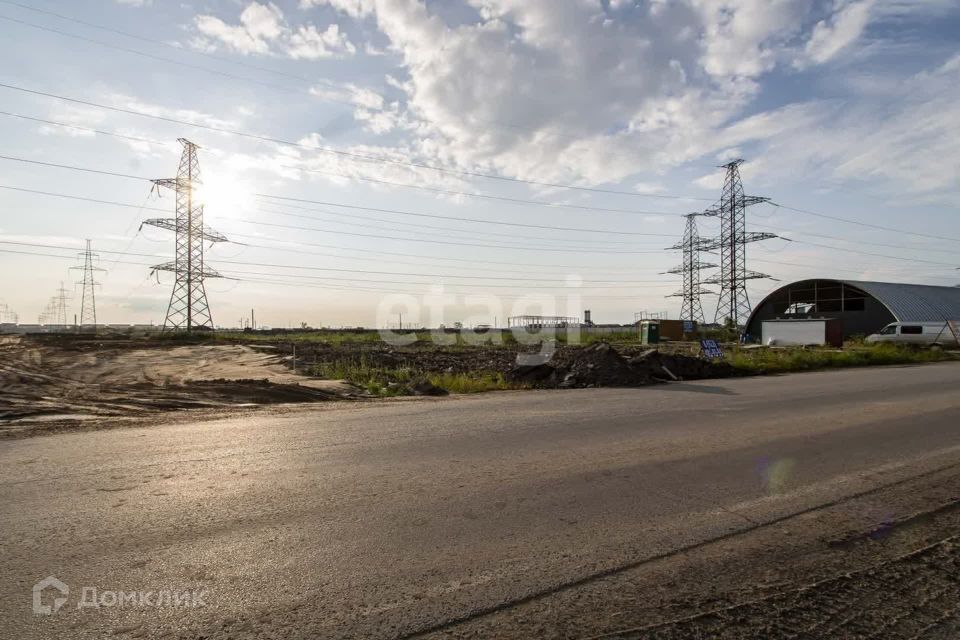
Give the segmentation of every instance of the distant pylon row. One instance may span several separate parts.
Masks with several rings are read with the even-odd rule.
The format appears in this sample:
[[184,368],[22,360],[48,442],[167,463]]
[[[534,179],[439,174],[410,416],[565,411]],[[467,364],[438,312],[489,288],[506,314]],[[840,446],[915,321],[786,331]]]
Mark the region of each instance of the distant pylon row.
[[51,298],[44,310],[39,317],[40,324],[57,326],[64,328],[68,325],[67,314],[67,300],[69,296],[62,281],[58,290]]
[[7,304],[0,303],[0,324],[10,323],[13,324],[17,324],[19,320],[18,314],[9,308]]
[[[718,204],[702,212],[688,214],[683,241],[670,249],[683,250],[683,264],[669,272],[683,275],[683,291],[673,295],[683,298],[682,319],[703,322],[701,295],[714,293],[701,289],[700,271],[718,265],[703,263],[699,253],[720,251],[720,274],[701,282],[719,286],[719,298],[714,321],[718,323],[725,321],[736,327],[746,321],[751,310],[746,284],[748,280],[771,277],[768,275],[748,270],[746,266],[746,244],[777,237],[774,233],[746,232],[746,207],[770,201],[767,197],[745,196],[739,169],[742,158],[723,165],[726,173],[722,196]],[[698,236],[696,216],[721,217],[721,234],[718,238],[703,239]]]

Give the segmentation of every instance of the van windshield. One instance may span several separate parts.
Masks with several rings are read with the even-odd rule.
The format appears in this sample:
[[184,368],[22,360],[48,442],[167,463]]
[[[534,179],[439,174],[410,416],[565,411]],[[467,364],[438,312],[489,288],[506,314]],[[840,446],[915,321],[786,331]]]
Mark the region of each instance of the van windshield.
[[891,335],[896,333],[897,324],[890,324],[882,329],[879,333],[881,335]]

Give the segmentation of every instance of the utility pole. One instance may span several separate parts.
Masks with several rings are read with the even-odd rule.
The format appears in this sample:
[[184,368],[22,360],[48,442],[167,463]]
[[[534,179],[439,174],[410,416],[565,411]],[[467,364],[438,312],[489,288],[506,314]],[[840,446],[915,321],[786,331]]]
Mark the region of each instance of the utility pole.
[[80,322],[81,329],[89,328],[95,331],[97,323],[95,293],[95,288],[101,283],[95,282],[94,271],[104,272],[106,270],[94,266],[94,259],[99,259],[98,254],[92,253],[92,241],[87,238],[85,251],[79,255],[83,257],[84,262],[83,267],[71,267],[71,269],[83,269],[83,280],[76,284],[82,284],[82,292]]
[[176,219],[148,219],[143,224],[175,231],[176,255],[175,261],[153,266],[151,272],[167,271],[175,273],[175,281],[164,323],[164,331],[177,330],[191,331],[195,328],[213,329],[214,325],[205,290],[204,279],[222,277],[219,273],[206,267],[204,261],[204,240],[214,243],[228,241],[225,236],[203,225],[203,204],[195,198],[197,189],[202,183],[197,152],[199,147],[186,139],[180,138],[183,148],[177,178],[153,180],[154,188],[166,187],[174,190],[176,195]]
[[712,295],[713,291],[706,291],[701,288],[701,271],[710,268],[716,268],[715,264],[701,262],[700,255],[708,241],[699,237],[696,218],[700,214],[692,213],[685,216],[686,222],[683,240],[669,249],[674,250],[682,250],[683,254],[682,264],[666,272],[670,274],[679,274],[683,277],[682,291],[666,297],[679,297],[683,299],[680,319],[704,324],[704,317],[701,300],[701,295]]
[[719,249],[721,254],[721,273],[703,282],[720,286],[720,295],[715,317],[716,322],[726,320],[736,327],[745,322],[751,311],[751,307],[745,283],[751,279],[771,278],[766,274],[746,270],[746,244],[777,237],[774,233],[746,232],[746,207],[769,202],[769,198],[744,195],[739,168],[745,161],[738,159],[722,166],[727,171],[720,203],[704,212],[704,216],[721,217],[721,236],[702,246],[707,251]]

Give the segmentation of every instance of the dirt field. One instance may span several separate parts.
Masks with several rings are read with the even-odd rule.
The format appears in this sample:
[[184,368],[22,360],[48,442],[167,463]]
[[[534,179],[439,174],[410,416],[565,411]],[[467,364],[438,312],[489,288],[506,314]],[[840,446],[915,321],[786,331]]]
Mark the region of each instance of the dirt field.
[[340,382],[310,379],[292,372],[283,358],[269,348],[256,350],[240,345],[206,345],[172,346],[146,342],[106,341],[67,338],[38,340],[29,338],[7,337],[0,344],[0,434],[18,431],[26,425],[78,423],[108,417],[135,416],[154,411],[233,407],[294,402],[313,402],[354,397],[359,393],[351,386]]
[[367,399],[388,395],[446,395],[447,387],[482,380],[497,380],[490,386],[465,389],[556,387],[635,386],[682,378],[691,379],[728,375],[727,369],[690,356],[665,356],[638,346],[622,348],[622,353],[604,344],[581,347],[562,347],[544,357],[535,353],[535,347],[505,346],[466,347],[419,344],[397,349],[381,343],[238,343],[213,340],[187,343],[166,339],[130,339],[75,335],[0,337],[0,437],[24,433],[29,427],[38,432],[117,418],[130,418],[161,411],[240,408],[274,404]]
[[322,335],[300,340],[295,336],[219,335],[130,337],[73,335],[0,336],[0,438],[100,423],[186,409],[220,411],[290,403],[442,395],[497,390],[644,386],[653,384],[838,366],[856,366],[938,360],[947,357],[942,353],[870,350],[853,351],[759,350],[731,353],[729,359],[713,361],[698,356],[698,343],[665,343],[655,350],[636,343],[540,346],[510,343],[477,345],[441,344],[416,336],[409,346],[390,346],[371,334]]

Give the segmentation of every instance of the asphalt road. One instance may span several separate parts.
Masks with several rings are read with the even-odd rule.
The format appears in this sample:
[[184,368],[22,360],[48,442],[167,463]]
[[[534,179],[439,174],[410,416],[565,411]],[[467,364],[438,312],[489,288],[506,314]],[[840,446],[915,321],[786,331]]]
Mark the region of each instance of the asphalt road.
[[[960,365],[953,363],[690,383],[637,389],[499,393],[437,400],[328,405],[214,421],[56,435],[0,442],[0,544],[3,554],[0,588],[0,636],[5,637],[237,637],[404,637],[506,609],[523,600],[568,589],[655,556],[733,533],[960,460]],[[31,587],[49,575],[70,586],[64,605],[53,615],[33,614]],[[95,590],[102,607],[77,606]],[[40,603],[52,606],[56,593],[47,588]],[[196,607],[182,593],[200,595]]]

